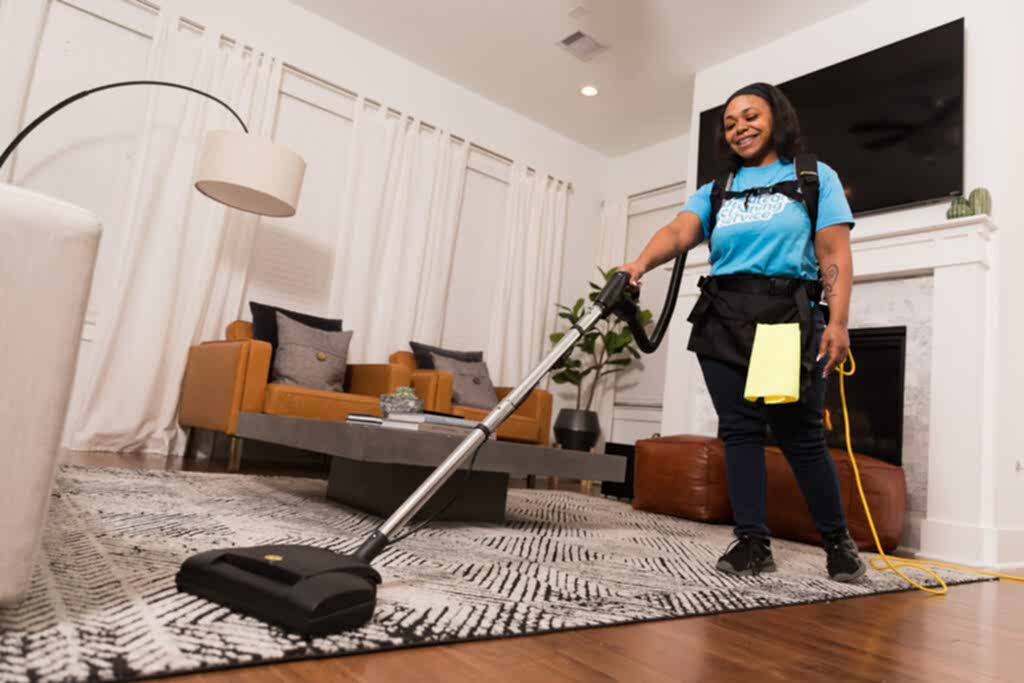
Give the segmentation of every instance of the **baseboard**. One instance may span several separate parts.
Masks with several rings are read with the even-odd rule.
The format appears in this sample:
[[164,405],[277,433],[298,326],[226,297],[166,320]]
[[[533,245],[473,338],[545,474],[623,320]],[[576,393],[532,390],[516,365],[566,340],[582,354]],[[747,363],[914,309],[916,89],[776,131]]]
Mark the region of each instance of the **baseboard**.
[[1011,571],[1024,568],[1024,528],[1016,527],[1002,528],[967,524],[936,520],[925,518],[922,522],[919,554],[927,558],[978,568],[986,568],[998,571]]

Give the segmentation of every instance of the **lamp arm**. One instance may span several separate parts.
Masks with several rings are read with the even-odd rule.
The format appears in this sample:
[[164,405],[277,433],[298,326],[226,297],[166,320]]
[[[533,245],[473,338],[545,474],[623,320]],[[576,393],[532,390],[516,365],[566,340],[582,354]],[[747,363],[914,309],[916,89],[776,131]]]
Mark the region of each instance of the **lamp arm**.
[[228,110],[238,121],[245,133],[249,132],[241,117],[226,103],[213,95],[189,86],[171,82],[150,80],[138,80],[113,83],[82,91],[65,99],[52,107],[39,116],[19,133],[0,155],[0,169],[24,138],[43,122],[58,111],[70,104],[89,95],[105,90],[132,85],[157,85],[171,87],[189,91],[206,97],[218,103]]

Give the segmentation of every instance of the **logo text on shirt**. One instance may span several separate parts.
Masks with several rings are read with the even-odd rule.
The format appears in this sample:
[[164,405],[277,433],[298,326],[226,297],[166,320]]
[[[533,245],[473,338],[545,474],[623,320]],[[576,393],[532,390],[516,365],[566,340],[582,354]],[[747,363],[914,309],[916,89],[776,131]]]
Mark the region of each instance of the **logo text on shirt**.
[[793,200],[785,195],[775,193],[767,195],[754,196],[747,198],[733,198],[724,202],[719,212],[716,223],[719,228],[737,224],[756,222],[765,222],[782,212],[787,204]]

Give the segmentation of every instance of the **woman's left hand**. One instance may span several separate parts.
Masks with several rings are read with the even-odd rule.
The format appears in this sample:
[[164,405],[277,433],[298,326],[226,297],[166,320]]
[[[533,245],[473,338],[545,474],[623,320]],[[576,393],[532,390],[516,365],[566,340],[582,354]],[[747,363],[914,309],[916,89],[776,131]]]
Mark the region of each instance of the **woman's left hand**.
[[845,325],[830,322],[822,334],[817,360],[827,356],[828,360],[823,372],[823,377],[827,377],[830,372],[838,365],[846,360],[850,344],[848,329]]

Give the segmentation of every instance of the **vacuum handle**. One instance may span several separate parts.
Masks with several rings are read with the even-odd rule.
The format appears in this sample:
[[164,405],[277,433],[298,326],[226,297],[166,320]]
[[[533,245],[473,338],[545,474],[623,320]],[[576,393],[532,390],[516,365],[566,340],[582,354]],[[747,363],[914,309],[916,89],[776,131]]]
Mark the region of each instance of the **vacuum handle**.
[[625,271],[618,271],[612,276],[598,295],[594,303],[599,306],[605,311],[612,311],[625,297],[630,278],[630,274]]
[[675,308],[682,274],[685,268],[686,251],[678,256],[675,261],[663,309],[652,333],[649,337],[644,327],[640,322],[639,317],[641,310],[634,299],[622,288],[612,289],[612,284],[619,280],[628,284],[629,274],[623,270],[616,273],[599,296],[599,301],[606,291],[618,292],[619,299],[613,301],[612,312],[628,326],[636,343],[643,352],[649,354],[655,352],[665,336]]

